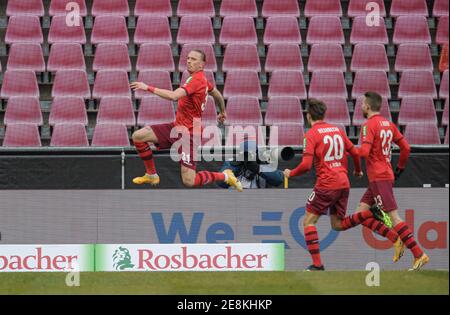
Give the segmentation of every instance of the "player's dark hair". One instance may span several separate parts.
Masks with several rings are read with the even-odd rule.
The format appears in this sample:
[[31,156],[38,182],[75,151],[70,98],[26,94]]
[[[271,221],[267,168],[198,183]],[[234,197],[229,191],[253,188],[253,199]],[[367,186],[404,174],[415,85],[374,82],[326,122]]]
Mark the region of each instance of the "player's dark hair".
[[206,62],[206,55],[204,51],[200,49],[194,49],[190,51],[196,52],[200,54],[201,54],[202,60],[204,62]]
[[375,92],[367,92],[364,94],[366,102],[369,106],[372,112],[380,112],[382,104],[382,99],[381,95]]
[[310,99],[308,102],[308,106],[307,111],[310,115],[313,121],[323,120],[325,116],[327,109],[326,105],[323,102],[316,99]]

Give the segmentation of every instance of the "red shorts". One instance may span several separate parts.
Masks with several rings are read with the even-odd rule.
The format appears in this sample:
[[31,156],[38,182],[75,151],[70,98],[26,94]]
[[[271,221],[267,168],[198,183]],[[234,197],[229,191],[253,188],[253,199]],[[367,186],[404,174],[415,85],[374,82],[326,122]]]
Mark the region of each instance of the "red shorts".
[[396,201],[394,196],[393,189],[393,181],[377,181],[369,183],[369,187],[361,199],[360,203],[365,203],[371,206],[376,203],[381,207],[384,212],[390,212],[398,209]]
[[346,213],[348,202],[349,194],[349,190],[348,188],[336,190],[331,190],[316,188],[315,187],[308,199],[306,206],[306,211],[318,215],[325,215],[329,213],[331,215],[336,215],[340,218],[344,218]]
[[[158,143],[155,143],[158,149],[170,149],[174,143],[178,141],[182,138],[182,134],[179,133],[176,138],[171,138],[170,134],[175,125],[174,123],[169,123],[165,124],[153,125],[145,128],[151,128],[155,134],[158,140]],[[190,133],[189,137],[189,141],[186,141],[186,144],[182,143],[178,149],[178,154],[181,155],[180,160],[180,164],[184,166],[193,170],[196,170],[196,165],[194,153],[197,149],[194,144],[193,137]]]

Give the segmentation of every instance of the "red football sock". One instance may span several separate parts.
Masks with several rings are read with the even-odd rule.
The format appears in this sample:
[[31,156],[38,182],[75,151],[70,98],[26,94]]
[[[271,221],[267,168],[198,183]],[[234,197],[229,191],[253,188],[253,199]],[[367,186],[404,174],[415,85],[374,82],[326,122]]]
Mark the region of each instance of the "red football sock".
[[139,156],[143,161],[146,169],[146,173],[150,175],[155,174],[156,174],[156,170],[155,166],[152,152],[148,143],[145,142],[133,141]]
[[217,172],[201,171],[196,174],[194,185],[195,187],[202,186],[212,183],[212,182],[223,181],[225,180],[225,174],[223,173]]
[[394,229],[408,249],[410,249],[416,259],[421,257],[423,254],[423,252],[416,242],[414,238],[413,234],[405,222],[401,222],[394,227]]
[[384,223],[377,220],[373,218],[369,218],[362,222],[363,223],[361,224],[370,229],[377,234],[387,238],[388,239],[393,243],[397,242],[398,236],[396,232],[391,229],[388,228]]
[[320,254],[320,246],[316,227],[314,226],[308,226],[304,228],[305,239],[307,247],[309,252],[312,257],[313,263],[316,266],[322,266],[322,264]]
[[341,222],[341,227],[342,231],[352,228],[362,223],[366,220],[373,217],[373,213],[369,210],[367,210],[365,211],[358,212],[350,216],[345,217]]

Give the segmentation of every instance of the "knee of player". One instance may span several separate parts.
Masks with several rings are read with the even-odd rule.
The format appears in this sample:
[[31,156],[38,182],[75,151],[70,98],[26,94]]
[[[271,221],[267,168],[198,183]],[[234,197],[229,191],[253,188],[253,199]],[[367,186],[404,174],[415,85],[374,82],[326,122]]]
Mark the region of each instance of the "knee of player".
[[194,179],[193,179],[189,177],[182,177],[182,179],[183,185],[189,188],[195,187],[194,186]]
[[142,137],[139,130],[135,131],[134,131],[132,135],[132,140],[135,141],[141,141]]

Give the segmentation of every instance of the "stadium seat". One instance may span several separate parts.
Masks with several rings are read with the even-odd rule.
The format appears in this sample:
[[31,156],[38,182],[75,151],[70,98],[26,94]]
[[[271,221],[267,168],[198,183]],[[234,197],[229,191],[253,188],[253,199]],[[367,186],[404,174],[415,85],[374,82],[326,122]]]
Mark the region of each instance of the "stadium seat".
[[[269,143],[270,146],[299,146],[303,145],[304,133],[303,129],[303,125],[287,125],[283,124],[283,125],[272,126],[270,134]],[[274,131],[276,127],[277,131]]]
[[219,41],[220,45],[237,44],[249,44],[256,45],[258,41],[254,22],[253,18],[246,16],[228,16],[223,19],[223,21]]
[[436,124],[424,123],[410,123],[405,129],[404,135],[406,139],[410,145],[437,145],[441,144],[438,128]]
[[268,47],[268,52],[266,58],[265,71],[270,73],[276,70],[296,70],[303,71],[304,69],[303,63],[302,59],[299,45],[295,44],[284,44],[281,43],[277,44],[273,44]]
[[111,96],[122,96],[131,98],[131,91],[129,86],[129,82],[127,72],[119,70],[102,70],[97,73],[94,84],[92,96],[95,99],[100,99],[104,97]]
[[410,70],[405,70],[401,75],[399,88],[398,93],[398,97],[401,98],[409,96],[428,96],[433,98],[437,98],[437,93],[432,71]]
[[[147,71],[140,71],[138,77],[137,81],[146,83],[147,85],[151,85],[160,88],[165,89],[172,90],[172,84],[169,72],[165,71],[155,70],[151,70]],[[139,90],[135,92],[135,98],[138,99],[151,95],[151,93],[144,91]]]
[[138,17],[147,16],[153,16],[168,17],[172,16],[172,9],[170,0],[154,0],[150,1],[146,0],[137,0],[134,11],[134,15]]
[[81,45],[76,43],[56,43],[51,46],[47,67],[47,71],[52,72],[56,72],[60,70],[67,70],[71,69],[80,70],[86,70],[86,66],[83,51]]
[[281,96],[279,97],[273,97],[269,99],[265,116],[265,125],[297,124],[304,125],[304,120],[300,101],[297,97],[287,96]]
[[268,98],[276,96],[292,96],[297,97],[300,99],[307,99],[307,94],[306,89],[302,72],[293,70],[277,70],[272,73],[269,81]]
[[[181,18],[177,38],[177,44],[181,45],[185,44],[194,43],[215,44],[215,37],[212,25],[211,19],[206,16],[186,16]],[[222,32],[223,30],[224,24],[222,27]]]
[[41,142],[39,133],[38,126],[33,124],[11,124],[6,127],[5,134],[3,142],[3,147],[41,147]]
[[232,0],[221,0],[220,15],[221,17],[232,16],[248,16],[254,18],[258,17],[258,11],[255,0],[238,0],[240,1]]
[[121,16],[116,16],[106,15],[104,16],[99,16],[95,18],[94,25],[92,30],[91,41],[92,44],[95,45],[102,43],[114,43],[129,44],[129,38],[128,31],[126,23],[125,18]]
[[261,67],[258,52],[256,46],[251,44],[231,44],[226,47],[224,55],[222,71],[225,72],[232,70],[253,70],[259,72],[261,71]]
[[48,39],[49,44],[60,43],[77,43],[82,45],[86,44],[86,37],[85,30],[83,22],[82,17],[79,18],[79,25],[67,25],[65,15],[58,16],[54,16],[52,19],[49,32]]
[[213,47],[209,44],[186,44],[182,46],[179,62],[179,71],[181,72],[187,70],[187,56],[191,50],[195,49],[199,49],[203,51],[206,55],[206,59],[205,70],[210,71],[217,72],[217,63]]
[[310,19],[306,40],[308,45],[325,43],[329,43],[344,44],[345,42],[344,34],[341,23],[339,17],[335,16],[315,16]]
[[398,125],[407,125],[411,123],[418,123],[422,122],[431,123],[437,124],[436,110],[435,109],[433,99],[430,97],[406,97],[402,99],[401,104],[398,121]]
[[263,40],[265,45],[277,44],[282,44],[291,43],[299,45],[301,44],[301,36],[298,25],[298,20],[294,17],[282,17],[277,16],[268,18],[264,34]]
[[[449,99],[447,98],[445,102],[444,109],[442,117],[442,121],[441,125],[444,126],[448,126],[449,124]],[[449,129],[448,127],[447,129]]]
[[0,98],[7,99],[13,96],[27,96],[39,98],[39,89],[35,73],[29,70],[22,70],[18,71],[8,70],[4,73],[3,81],[2,84]]
[[299,6],[297,0],[264,0],[262,7],[262,17],[267,18],[274,16],[288,16],[298,18],[300,14]]
[[[78,4],[79,11],[79,15],[82,17],[86,17],[87,13],[87,8],[85,0],[52,0],[51,2],[50,0],[49,15],[52,17],[58,15],[66,15],[67,13],[67,5],[70,3],[74,3]],[[72,10],[73,6],[72,5],[68,8]]]
[[151,96],[147,97],[143,97],[141,100],[137,124],[139,126],[148,126],[161,124],[168,123],[175,121],[175,116],[173,107],[172,102],[163,99],[155,96]]
[[[214,75],[215,74],[211,71],[204,71],[205,76],[208,82],[209,82],[215,86],[216,85]],[[182,75],[182,77],[180,81],[180,85],[184,85],[184,84],[190,76],[189,72],[186,70],[185,70]]]
[[111,96],[106,96],[101,99],[97,116],[97,124],[121,124],[125,125],[129,127],[135,126],[136,122],[132,103],[131,98],[121,96],[117,97]]
[[6,31],[5,38],[5,43],[8,45],[15,43],[30,43],[43,44],[44,41],[41,27],[39,17],[35,16],[11,16],[9,19]]
[[45,63],[42,49],[39,44],[27,43],[17,43],[11,45],[7,66],[7,70],[30,70],[36,72],[45,72]]
[[444,99],[448,99],[449,97],[449,71],[448,69],[443,72],[441,81],[440,85],[439,98]]
[[338,71],[317,71],[312,74],[312,76],[309,88],[309,98],[315,98],[319,99],[322,97],[340,97],[347,98],[347,90],[345,82],[343,73]]
[[129,138],[126,125],[110,124],[97,124],[94,130],[91,146],[96,147],[126,147],[130,146]]
[[449,39],[449,31],[448,33],[449,27],[449,17],[447,16],[443,16],[439,18],[438,26],[436,34],[436,43],[440,45],[442,45],[447,43],[448,45]]
[[215,16],[215,10],[213,0],[194,0],[196,1],[188,0],[178,0],[177,16],[181,17],[186,16],[194,16],[192,15],[206,16],[212,18]]
[[43,119],[40,106],[39,99],[35,97],[25,97],[19,96],[9,98],[6,109],[4,120],[4,125],[17,124],[34,124],[40,126],[43,124]]
[[[359,97],[356,101],[354,109],[353,120],[353,125],[358,126],[362,125],[366,120],[363,116],[362,109],[362,104],[364,97]],[[388,100],[385,98],[382,99],[382,104],[380,112],[381,116],[382,116],[391,121],[392,121],[392,118],[389,106]]]
[[92,16],[96,17],[104,15],[114,15],[118,16],[127,17],[130,15],[130,12],[127,0],[93,0],[92,11]]
[[262,99],[262,94],[261,87],[257,71],[243,70],[234,71],[229,71],[226,76],[223,95],[225,99],[234,96],[253,96]]
[[36,16],[40,17],[44,16],[44,6],[42,0],[7,0],[6,13],[7,17],[14,16],[21,16],[25,15]]
[[216,105],[214,99],[210,96],[208,96],[204,111],[203,110],[202,117],[202,126],[218,125],[217,124],[217,112]]
[[353,72],[371,70],[379,70],[387,72],[389,71],[389,63],[386,52],[386,47],[382,44],[371,43],[365,44],[362,43],[355,45],[352,57],[351,66],[351,71]]
[[91,96],[90,89],[86,72],[82,70],[61,70],[56,72],[52,92],[52,98],[59,97],[81,97],[88,100]]
[[228,99],[226,108],[227,114],[227,118],[225,121],[225,125],[262,125],[263,121],[258,98],[249,96],[235,96]]
[[225,145],[231,147],[238,147],[246,140],[251,140],[256,141],[257,145],[263,146],[266,144],[265,139],[265,133],[261,126],[251,125],[246,125],[240,126],[229,126],[226,130],[226,134]]
[[445,137],[444,142],[444,144],[447,144],[448,146],[449,142],[449,130],[450,128],[447,128]]
[[309,59],[308,64],[308,72],[323,71],[337,71],[346,72],[346,65],[344,55],[342,50],[342,46],[338,44],[333,44],[318,44],[312,45]]
[[138,18],[134,38],[134,43],[137,45],[141,45],[145,43],[160,44],[172,44],[172,37],[169,24],[169,20],[164,16],[142,16]]
[[429,46],[426,44],[403,44],[399,45],[396,57],[395,66],[395,72],[401,72],[405,70],[426,70],[433,71],[433,63],[431,57]]
[[414,43],[431,44],[431,36],[430,36],[427,18],[423,16],[416,16],[412,15],[410,16],[402,16],[398,17],[395,26],[393,38],[393,43],[396,45],[407,43]]
[[376,92],[383,97],[390,98],[391,94],[390,88],[387,76],[385,71],[375,70],[368,70],[368,71],[355,72],[355,78],[353,84],[352,94],[352,98],[355,99],[359,97],[364,95],[367,91],[371,91]]
[[151,44],[147,43],[142,45],[139,50],[136,66],[136,71],[151,70],[159,70],[173,72],[175,71],[175,65],[173,60],[171,47],[167,44]]
[[433,14],[431,14],[435,17],[439,17],[448,16],[449,14],[449,2],[446,0],[436,0],[434,1],[433,10]]
[[348,16],[352,18],[359,16],[361,16],[366,17],[368,12],[373,10],[372,6],[369,7],[369,11],[367,6],[370,3],[374,3],[378,4],[379,12],[381,17],[386,17],[386,9],[384,4],[384,0],[350,0],[349,3],[348,12]]
[[54,126],[51,139],[50,146],[53,147],[88,147],[89,143],[87,137],[85,126],[82,124],[58,124]]
[[417,15],[427,17],[428,15],[428,10],[427,5],[425,0],[392,0],[391,8],[390,10],[390,14],[392,17],[396,17],[408,15]]
[[326,104],[327,108],[325,119],[327,123],[343,125],[344,126],[350,126],[351,124],[349,111],[346,99],[341,97],[333,97],[329,98],[327,97],[323,97],[319,99]]
[[309,18],[316,16],[329,16],[342,17],[342,10],[340,0],[307,0],[305,7],[305,16]]
[[371,25],[372,26],[367,25],[365,16],[358,16],[354,18],[350,38],[350,43],[354,45],[361,43],[377,43],[387,45],[389,41],[384,19],[383,17],[380,17],[379,26]]
[[83,97],[55,97],[52,102],[50,114],[49,119],[49,125],[54,126],[57,124],[81,124],[84,126],[88,126],[88,119],[86,111],[86,106]]
[[128,47],[124,44],[114,43],[102,43],[97,46],[93,62],[93,71],[96,72],[102,70],[122,70],[127,72],[131,72],[131,63],[128,51]]

